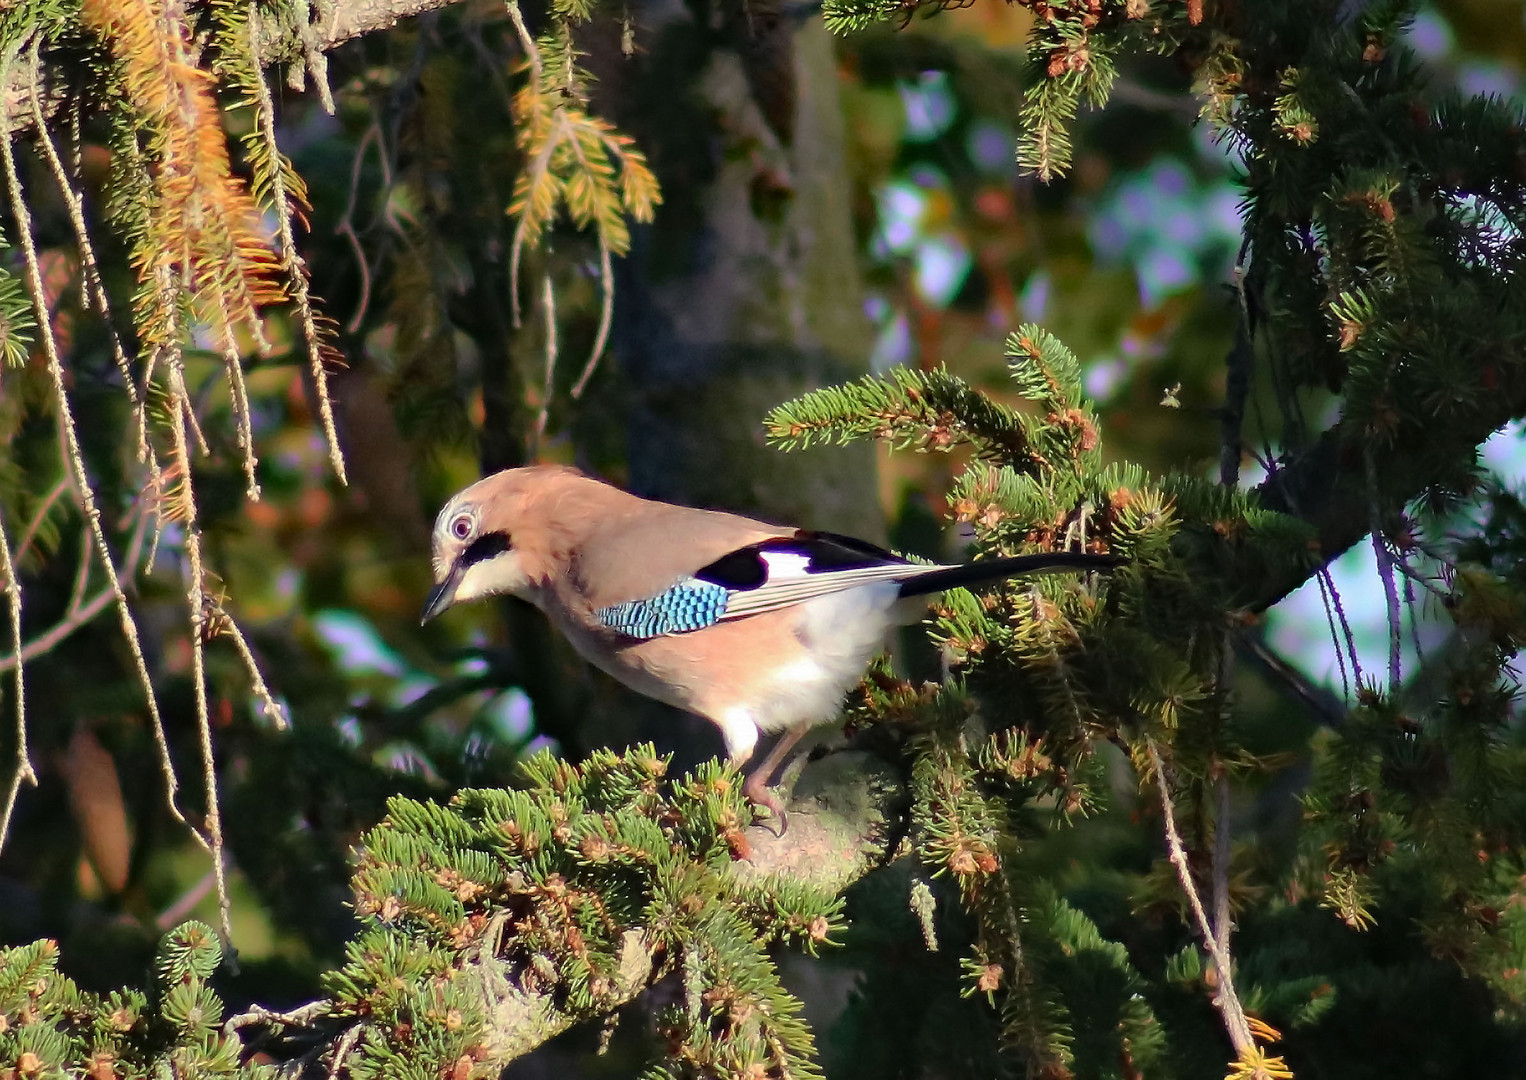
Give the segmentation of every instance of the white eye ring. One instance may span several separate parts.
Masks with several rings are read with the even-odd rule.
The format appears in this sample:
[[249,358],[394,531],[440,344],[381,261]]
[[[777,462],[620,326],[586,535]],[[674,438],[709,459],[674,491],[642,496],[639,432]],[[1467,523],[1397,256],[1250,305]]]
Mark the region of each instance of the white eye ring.
[[452,535],[458,540],[466,540],[471,534],[473,530],[473,519],[471,515],[463,513],[455,517],[451,522],[449,528]]

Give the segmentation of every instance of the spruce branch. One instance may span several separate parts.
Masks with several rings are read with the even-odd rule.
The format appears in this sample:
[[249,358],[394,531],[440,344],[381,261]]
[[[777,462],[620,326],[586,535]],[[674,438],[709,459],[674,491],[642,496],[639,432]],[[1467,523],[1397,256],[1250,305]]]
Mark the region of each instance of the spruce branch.
[[394,799],[386,822],[367,836],[355,881],[357,910],[367,923],[344,968],[330,977],[330,1018],[360,1030],[348,1051],[352,1076],[379,1076],[403,1052],[448,1066],[465,1054],[487,1075],[577,1023],[610,1015],[661,978],[681,971],[692,984],[691,1013],[665,1011],[658,1023],[673,1038],[672,1061],[716,1072],[720,1060],[753,1062],[780,1075],[813,1076],[808,1038],[761,947],[774,939],[810,949],[825,940],[837,921],[837,892],[894,854],[903,791],[893,769],[862,754],[837,753],[805,766],[796,782],[788,837],[746,825],[734,776],[712,764],[675,780],[648,746],[620,755],[601,750],[577,767],[542,754],[525,762],[521,787],[508,791],[463,791],[447,806]]

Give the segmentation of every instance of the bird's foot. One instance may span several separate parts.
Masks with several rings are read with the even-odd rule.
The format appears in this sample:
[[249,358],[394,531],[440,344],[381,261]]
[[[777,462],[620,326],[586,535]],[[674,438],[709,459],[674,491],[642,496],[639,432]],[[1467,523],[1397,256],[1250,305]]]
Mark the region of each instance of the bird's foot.
[[[783,837],[788,828],[788,816],[781,801],[767,783],[767,777],[754,773],[744,781],[743,794],[757,807],[767,811],[770,819],[767,823],[759,820],[758,824],[768,828],[777,837]],[[773,827],[776,821],[777,828]]]

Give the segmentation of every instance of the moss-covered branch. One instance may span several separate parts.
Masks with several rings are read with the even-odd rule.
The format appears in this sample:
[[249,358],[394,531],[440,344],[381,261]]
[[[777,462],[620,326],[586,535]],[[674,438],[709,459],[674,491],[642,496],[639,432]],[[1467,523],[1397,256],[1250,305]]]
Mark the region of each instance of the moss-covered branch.
[[[256,45],[262,64],[280,63],[307,65],[311,56],[319,55],[364,34],[395,27],[401,20],[452,5],[457,0],[335,0],[313,7],[307,21],[296,17],[298,9],[307,14],[308,4],[276,4],[266,14]],[[31,76],[29,71],[19,66],[10,71],[2,88],[5,133],[11,138],[33,127]],[[50,118],[75,95],[68,89],[71,76],[78,72],[78,66],[44,64],[41,82],[44,115]]]

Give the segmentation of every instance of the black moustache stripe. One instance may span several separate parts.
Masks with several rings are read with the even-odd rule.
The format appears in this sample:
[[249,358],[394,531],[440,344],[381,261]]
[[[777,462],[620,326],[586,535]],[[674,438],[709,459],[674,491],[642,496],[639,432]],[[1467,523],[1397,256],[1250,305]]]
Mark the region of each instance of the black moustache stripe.
[[487,533],[477,538],[462,552],[457,561],[462,570],[477,563],[490,559],[511,549],[512,545],[508,534],[500,531]]

